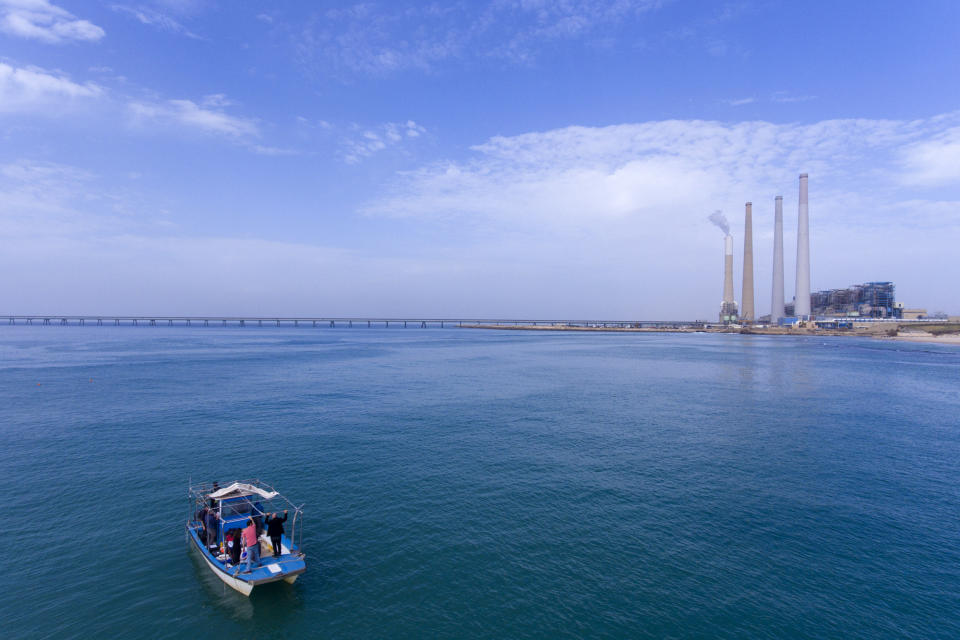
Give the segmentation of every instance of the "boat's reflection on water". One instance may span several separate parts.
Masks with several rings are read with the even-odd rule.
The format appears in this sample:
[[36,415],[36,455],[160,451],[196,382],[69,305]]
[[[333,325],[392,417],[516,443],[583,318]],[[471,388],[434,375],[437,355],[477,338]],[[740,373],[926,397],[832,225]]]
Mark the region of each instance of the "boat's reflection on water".
[[188,546],[188,552],[195,572],[201,585],[204,598],[200,605],[204,607],[211,607],[221,610],[237,621],[251,621],[255,618],[265,617],[271,619],[298,611],[303,608],[303,599],[297,587],[281,581],[259,587],[248,597],[231,588],[213,574],[206,566],[196,550],[192,546]]

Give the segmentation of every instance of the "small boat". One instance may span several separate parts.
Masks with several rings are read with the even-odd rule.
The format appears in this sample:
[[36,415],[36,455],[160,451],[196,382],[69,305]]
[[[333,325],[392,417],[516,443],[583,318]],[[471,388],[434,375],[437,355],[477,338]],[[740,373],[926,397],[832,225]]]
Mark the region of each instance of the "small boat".
[[[305,557],[300,544],[302,533],[302,511],[269,485],[259,480],[249,480],[232,483],[221,488],[218,483],[189,485],[190,509],[186,525],[188,544],[198,552],[212,572],[225,583],[240,593],[249,596],[254,587],[282,580],[291,584],[306,570]],[[231,556],[227,538],[245,528],[251,519],[256,523],[260,548],[260,563],[247,572],[245,559],[234,562],[235,555]],[[274,556],[272,544],[267,534],[266,519],[271,514],[285,514],[284,529],[279,556]],[[209,510],[216,514],[216,527],[210,540],[215,543],[208,547],[205,538],[206,529],[203,520]]]

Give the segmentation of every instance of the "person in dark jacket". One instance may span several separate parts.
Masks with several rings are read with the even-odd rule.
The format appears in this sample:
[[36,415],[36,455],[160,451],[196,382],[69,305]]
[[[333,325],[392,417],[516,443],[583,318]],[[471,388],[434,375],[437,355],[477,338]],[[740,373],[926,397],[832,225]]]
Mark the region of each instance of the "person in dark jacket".
[[226,533],[225,539],[226,551],[229,555],[231,560],[231,564],[235,566],[239,564],[241,551],[240,531],[237,529],[232,529]]
[[282,536],[284,532],[283,524],[287,519],[288,515],[288,511],[284,510],[283,518],[279,518],[275,512],[268,515],[265,522],[267,526],[267,532],[273,548],[273,557],[280,557],[282,550]]
[[208,508],[205,504],[196,514],[196,520],[201,524],[202,530],[198,532],[199,538],[201,542],[205,542],[207,539],[206,520],[206,516],[208,512]]
[[207,534],[206,541],[208,549],[216,545],[217,541],[218,518],[216,512],[211,508],[207,513],[205,518],[206,534]]

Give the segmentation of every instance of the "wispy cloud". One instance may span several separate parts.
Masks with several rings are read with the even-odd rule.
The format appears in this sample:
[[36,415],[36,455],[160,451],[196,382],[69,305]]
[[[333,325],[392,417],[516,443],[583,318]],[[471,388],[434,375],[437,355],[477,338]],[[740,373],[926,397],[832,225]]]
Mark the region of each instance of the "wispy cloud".
[[817,96],[811,95],[797,95],[784,91],[779,91],[773,93],[770,97],[771,102],[780,103],[792,103],[805,102],[817,99]]
[[74,167],[55,163],[21,160],[0,165],[0,237],[23,239],[32,236],[61,236],[89,232],[102,227],[102,216],[88,215],[79,210],[78,205],[89,202],[96,197],[90,187],[95,177],[90,172]]
[[105,31],[100,27],[86,20],[78,18],[68,11],[45,0],[0,0],[0,31],[16,36],[54,44],[75,41],[97,41],[104,37]]
[[376,128],[359,131],[355,136],[346,139],[343,144],[344,148],[344,160],[349,164],[355,164],[389,147],[399,145],[408,140],[417,138],[426,132],[426,128],[411,120],[402,123],[394,122],[386,123]]
[[200,37],[174,18],[167,14],[151,7],[142,5],[134,6],[115,4],[110,7],[115,11],[126,15],[137,20],[142,24],[154,27],[159,30],[200,40]]
[[741,106],[749,104],[756,102],[756,99],[753,97],[744,97],[746,98],[732,99],[723,99],[719,101],[730,106]]
[[76,102],[100,97],[103,93],[102,88],[94,83],[81,84],[73,81],[64,75],[33,67],[16,67],[0,62],[0,113],[24,112],[33,114],[58,113]]
[[[399,175],[390,194],[371,203],[366,210],[380,215],[493,220],[512,225],[589,226],[599,221],[629,219],[653,227],[696,222],[718,207],[734,211],[743,201],[767,192],[771,196],[794,182],[797,172],[807,170],[820,181],[821,195],[826,188],[837,194],[876,182],[884,174],[881,184],[909,168],[918,181],[945,181],[960,178],[960,116],[959,112],[923,121],[831,120],[806,125],[751,122],[729,124],[705,121],[663,121],[598,128],[576,127],[492,139],[473,148],[477,155],[469,163],[439,163]],[[860,224],[863,220],[835,216],[833,223]],[[906,195],[886,193],[891,202]],[[880,196],[873,186],[865,192]]]
[[403,7],[392,4],[363,3],[318,14],[297,33],[296,42],[302,62],[325,71],[378,74],[408,70],[430,70],[443,61],[454,59],[498,59],[517,64],[530,64],[538,58],[544,48],[554,42],[584,40],[600,35],[609,45],[620,26],[659,6],[659,0],[567,0],[563,2],[547,2],[524,0],[494,0],[486,3],[441,5],[433,4],[417,7]]
[[901,177],[906,183],[927,186],[955,185],[960,184],[960,127],[952,127],[929,139],[916,142],[905,149],[904,156],[906,170]]
[[188,99],[179,99],[156,102],[133,101],[128,104],[128,109],[136,124],[145,127],[159,127],[166,128],[173,127],[191,130],[206,134],[220,135],[236,140],[247,140],[258,137],[260,132],[256,120],[228,114],[221,107],[225,99],[221,96],[210,96],[199,104]]

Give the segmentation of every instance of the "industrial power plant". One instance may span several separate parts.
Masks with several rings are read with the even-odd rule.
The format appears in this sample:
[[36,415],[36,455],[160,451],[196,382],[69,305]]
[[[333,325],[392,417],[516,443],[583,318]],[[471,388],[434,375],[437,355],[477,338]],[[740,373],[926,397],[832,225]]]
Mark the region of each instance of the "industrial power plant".
[[777,195],[774,201],[774,224],[771,311],[769,316],[758,317],[755,306],[752,202],[745,202],[741,301],[739,306],[734,297],[733,268],[733,240],[726,218],[718,210],[708,218],[724,231],[724,264],[723,295],[720,308],[719,319],[722,324],[792,324],[814,320],[817,316],[875,318],[899,318],[910,319],[923,318],[924,309],[904,309],[903,305],[895,301],[895,288],[892,282],[870,282],[843,289],[835,289],[811,293],[810,266],[808,173],[800,173],[799,179],[795,287],[795,295],[792,302],[786,302],[784,289],[783,196]]

